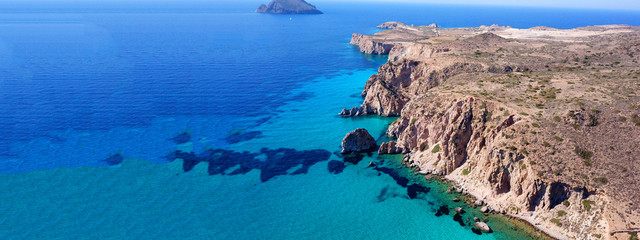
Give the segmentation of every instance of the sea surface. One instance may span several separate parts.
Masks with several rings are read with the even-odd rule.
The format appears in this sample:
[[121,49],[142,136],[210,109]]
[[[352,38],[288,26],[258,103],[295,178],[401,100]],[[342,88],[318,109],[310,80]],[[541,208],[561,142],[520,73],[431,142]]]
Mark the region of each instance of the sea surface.
[[[0,3],[0,239],[530,239],[538,237],[531,229],[494,215],[488,217],[494,233],[480,235],[470,230],[473,216],[485,217],[471,208],[456,221],[453,214],[435,214],[444,204],[448,210],[464,204],[451,202],[444,183],[426,180],[400,165],[402,156],[361,155],[344,157],[339,154],[341,137],[357,128],[365,128],[380,142],[387,140],[383,133],[394,118],[371,117],[339,118],[340,109],[360,105],[363,84],[387,58],[362,54],[348,43],[352,33],[375,34],[377,25],[390,20],[419,25],[434,23],[446,28],[498,24],[521,28],[544,26],[567,28],[601,24],[640,24],[640,12],[622,11],[373,3],[331,3],[315,4],[326,14],[309,16],[277,16],[252,13],[260,2],[206,2],[113,3],[97,2],[75,3],[54,1],[47,3]],[[380,167],[368,167],[371,161]]]

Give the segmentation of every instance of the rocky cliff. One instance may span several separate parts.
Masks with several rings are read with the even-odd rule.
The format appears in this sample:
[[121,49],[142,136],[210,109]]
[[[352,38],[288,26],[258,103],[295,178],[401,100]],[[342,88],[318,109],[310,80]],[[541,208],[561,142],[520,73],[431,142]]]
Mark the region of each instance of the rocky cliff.
[[[640,175],[636,174],[640,169],[640,96],[640,68],[637,62],[640,57],[640,28],[625,26],[605,26],[566,30],[544,28],[518,29],[497,26],[457,29],[440,29],[429,27],[416,27],[415,34],[402,41],[412,27],[395,23],[386,25],[393,29],[377,34],[394,40],[386,41],[375,36],[354,35],[355,43],[369,51],[370,45],[360,43],[378,41],[378,45],[388,44],[393,46],[387,52],[389,59],[367,82],[362,93],[363,105],[341,112],[344,116],[372,114],[401,117],[388,128],[387,135],[397,140],[381,144],[379,153],[407,153],[406,164],[425,174],[443,175],[472,195],[488,204],[491,209],[524,219],[557,238],[584,239],[626,239],[626,233],[609,235],[613,230],[638,228],[640,223]],[[424,35],[424,31],[434,31],[438,34]]]
[[316,7],[310,4],[303,0],[273,0],[267,5],[263,4],[255,11],[259,13],[282,14],[323,14]]
[[355,45],[359,47],[362,52],[368,54],[380,55],[384,55],[388,54],[391,49],[395,44],[390,43],[386,43],[378,42],[368,35],[354,33],[350,42],[351,45]]
[[392,32],[386,31],[380,32],[373,35],[367,35],[355,33],[352,36],[350,44],[353,45],[358,46],[361,52],[368,54],[385,55],[389,54],[392,48],[399,45],[410,43],[415,40],[436,36],[438,35],[438,29],[436,24],[432,24],[428,26],[422,26],[416,27],[410,26],[397,22],[387,22],[378,26],[379,29],[392,29]]

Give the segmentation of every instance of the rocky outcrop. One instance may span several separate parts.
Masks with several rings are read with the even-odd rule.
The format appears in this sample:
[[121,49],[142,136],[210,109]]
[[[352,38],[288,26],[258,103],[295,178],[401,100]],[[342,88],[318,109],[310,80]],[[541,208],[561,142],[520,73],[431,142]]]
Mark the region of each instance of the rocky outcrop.
[[376,150],[377,145],[375,140],[369,133],[365,128],[359,128],[349,133],[343,138],[342,143],[342,149],[341,153],[344,154],[363,152],[371,152]]
[[489,208],[486,206],[484,206],[479,210],[483,213],[488,213],[489,212]]
[[267,5],[263,4],[255,11],[259,13],[280,14],[323,14],[316,7],[310,4],[303,0],[273,0]]
[[339,115],[344,116],[357,116],[366,115],[367,113],[359,107],[354,107],[350,109],[343,109],[339,114]]
[[386,22],[381,24],[376,27],[379,29],[387,29],[389,30],[394,29],[400,26],[401,27],[407,27],[407,25],[403,23],[399,22],[391,21],[390,22]]
[[476,222],[472,225],[481,231],[485,233],[491,233],[492,231],[491,229],[486,223],[482,222]]
[[353,45],[358,46],[362,53],[377,55],[383,55],[390,54],[394,47],[400,46],[406,44],[410,44],[417,40],[437,36],[438,34],[437,26],[434,24],[424,27],[417,27],[411,26],[398,22],[385,22],[377,27],[381,29],[390,29],[386,31],[379,32],[373,35],[367,35],[355,33],[352,36],[350,44]]
[[363,53],[375,55],[384,55],[388,54],[394,46],[394,44],[380,42],[375,40],[371,37],[367,35],[360,34],[354,33],[350,42],[351,46],[352,45],[358,46],[361,52]]
[[454,62],[444,67],[431,65],[423,62],[403,59],[395,62],[389,62],[383,65],[379,68],[378,73],[369,78],[361,95],[364,97],[364,103],[359,107],[353,108],[350,110],[344,109],[340,114],[346,116],[355,116],[372,114],[376,114],[382,116],[399,116],[406,103],[413,97],[419,94],[427,92],[430,89],[437,86],[448,79],[459,74],[485,71],[485,67],[482,64],[462,62]]
[[388,141],[390,142],[385,142],[380,145],[378,152],[379,155],[390,154],[395,154],[404,153],[404,149],[401,147],[397,146],[395,141]]
[[[421,29],[417,28],[412,25],[410,26],[400,22],[393,21],[389,21],[381,24],[377,26],[378,29],[382,29],[391,30],[400,28],[401,29],[415,30],[414,31]],[[421,28],[426,29],[431,29],[440,27],[435,23],[433,23],[426,26],[421,26]]]

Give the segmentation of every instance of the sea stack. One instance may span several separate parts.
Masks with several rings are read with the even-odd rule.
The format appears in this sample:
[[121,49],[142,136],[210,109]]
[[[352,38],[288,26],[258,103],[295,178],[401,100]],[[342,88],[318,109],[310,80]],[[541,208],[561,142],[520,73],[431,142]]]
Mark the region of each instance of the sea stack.
[[349,133],[343,138],[342,143],[342,149],[341,154],[347,154],[356,152],[371,152],[376,150],[377,145],[375,140],[369,133],[365,128],[359,128]]
[[303,0],[273,0],[267,5],[263,4],[255,11],[259,13],[280,14],[323,14],[316,7],[310,4]]

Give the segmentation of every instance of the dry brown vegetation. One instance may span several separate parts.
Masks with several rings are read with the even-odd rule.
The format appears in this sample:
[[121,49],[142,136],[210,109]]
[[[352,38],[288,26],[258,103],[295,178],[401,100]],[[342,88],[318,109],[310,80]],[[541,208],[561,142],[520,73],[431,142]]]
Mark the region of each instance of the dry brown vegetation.
[[[581,196],[573,208],[569,204],[553,206],[545,211],[554,210],[551,221],[551,227],[577,233],[578,238],[591,238],[596,235],[610,237],[607,231],[640,227],[640,63],[640,28],[627,26],[600,26],[567,30],[540,28],[522,30],[496,26],[458,29],[414,28],[419,33],[406,38],[413,31],[406,26],[395,35],[393,30],[367,37],[367,41],[376,41],[394,45],[389,52],[389,61],[367,84],[363,93],[365,101],[362,107],[364,112],[385,115],[402,115],[395,127],[403,130],[402,119],[410,116],[412,126],[403,131],[419,131],[421,125],[433,124],[433,119],[444,116],[458,100],[472,98],[470,109],[482,102],[483,119],[481,127],[485,137],[495,133],[510,118],[516,117],[518,123],[500,130],[492,147],[521,155],[527,160],[518,162],[519,171],[531,173],[545,183],[562,183],[586,193],[605,197],[600,201]],[[426,154],[415,157],[414,166],[419,168],[424,161],[436,172],[449,175],[456,172],[458,166],[465,177],[482,176],[466,162],[454,162],[441,169],[436,168],[443,164]],[[404,147],[406,152],[416,152],[422,144],[436,146],[438,139],[428,135],[430,126],[412,138],[399,138],[398,145]],[[594,225],[582,225],[574,219],[570,221],[571,216],[587,216],[590,211]],[[403,132],[394,128],[393,137],[401,136]],[[598,220],[604,220],[606,226],[601,226]],[[625,234],[612,236],[626,238]],[[401,105],[392,109],[389,105]]]

